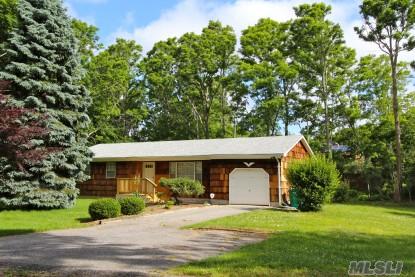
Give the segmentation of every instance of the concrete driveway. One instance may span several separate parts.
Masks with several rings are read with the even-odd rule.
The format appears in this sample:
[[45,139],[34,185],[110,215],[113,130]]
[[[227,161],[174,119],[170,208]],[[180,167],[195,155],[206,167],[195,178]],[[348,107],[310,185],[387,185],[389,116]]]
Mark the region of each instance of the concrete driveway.
[[136,275],[160,274],[163,269],[194,260],[197,260],[239,247],[244,244],[260,241],[264,237],[254,234],[214,230],[210,231],[190,230],[180,230],[182,226],[215,218],[247,212],[261,207],[235,206],[209,206],[183,209],[129,219],[125,219],[87,228],[65,230],[6,237],[0,238],[0,266],[20,266],[34,269],[49,270],[53,272],[68,273],[73,272],[97,275],[101,273],[107,275],[113,273],[118,275],[122,273]]

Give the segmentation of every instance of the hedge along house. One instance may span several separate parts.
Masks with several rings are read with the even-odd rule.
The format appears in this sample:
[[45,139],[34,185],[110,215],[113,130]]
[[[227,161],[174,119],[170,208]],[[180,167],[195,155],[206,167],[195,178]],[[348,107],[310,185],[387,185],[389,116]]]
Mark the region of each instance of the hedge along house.
[[169,197],[167,189],[158,186],[160,178],[186,177],[200,181],[205,187],[206,192],[198,201],[203,201],[214,194],[213,203],[234,204],[272,205],[282,202],[288,196],[289,185],[285,176],[285,172],[289,163],[294,159],[301,159],[313,154],[312,150],[303,136],[299,135],[287,136],[213,139],[172,141],[102,144],[96,145],[90,148],[94,154],[93,160],[90,166],[90,180],[79,185],[81,195],[98,196],[114,196],[137,192],[146,195],[155,201],[158,197],[165,198]]

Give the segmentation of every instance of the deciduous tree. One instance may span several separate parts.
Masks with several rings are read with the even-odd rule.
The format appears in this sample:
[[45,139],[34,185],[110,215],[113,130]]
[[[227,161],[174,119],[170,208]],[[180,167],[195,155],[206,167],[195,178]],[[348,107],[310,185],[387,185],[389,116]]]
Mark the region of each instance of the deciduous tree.
[[9,37],[10,33],[13,28],[17,26],[17,19],[16,14],[17,4],[17,0],[0,0],[0,71],[7,62],[7,58],[5,50],[4,52],[5,43]]
[[83,67],[86,67],[87,65],[92,59],[95,53],[103,48],[103,44],[99,42],[99,38],[97,34],[99,29],[95,26],[74,18],[72,21],[72,28],[75,36],[78,40],[79,51],[81,58],[81,63]]
[[190,33],[185,34],[178,40],[179,48],[177,60],[178,64],[178,70],[177,75],[182,86],[182,96],[190,104],[202,127],[202,133],[204,138],[211,138],[211,119],[214,112],[215,104],[218,103],[220,116],[220,127],[221,131],[219,136],[225,136],[226,130],[225,115],[226,117],[228,106],[228,94],[225,85],[225,81],[236,60],[235,53],[236,37],[233,30],[230,26],[224,26],[219,22],[211,21],[207,27],[203,29],[201,35]]
[[[0,195],[12,197],[20,192],[24,192],[26,179],[36,172],[41,165],[41,161],[48,154],[56,150],[45,147],[39,147],[38,142],[46,138],[48,132],[45,125],[43,116],[33,110],[21,107],[16,107],[11,104],[7,95],[7,90],[9,82],[2,81],[0,84],[0,143],[0,178],[6,180],[13,179],[15,183],[5,181],[2,185]],[[1,207],[5,203],[0,203]]]
[[94,103],[90,110],[91,119],[93,124],[90,133],[90,140],[92,143],[132,141],[137,134],[141,123],[145,115],[145,109],[143,105],[143,91],[139,81],[141,77],[140,69],[141,51],[141,46],[132,41],[121,39],[117,39],[116,43],[112,45],[97,55],[93,57],[88,67],[88,71],[84,81],[90,91],[93,102]]
[[398,80],[397,75],[398,59],[400,52],[413,50],[415,46],[415,38],[412,32],[415,25],[415,1],[411,0],[364,0],[360,7],[360,12],[364,21],[362,27],[355,27],[356,31],[363,40],[375,43],[379,48],[383,52],[389,57],[389,63],[392,82],[391,91],[393,107],[395,134],[396,175],[394,201],[400,201],[401,197],[402,168],[401,137],[401,130],[399,112]]
[[[354,63],[355,51],[346,46],[343,36],[343,32],[339,24],[336,24],[327,19],[331,11],[331,7],[322,3],[310,4],[301,5],[295,8],[296,17],[293,22],[291,30],[295,44],[294,54],[297,62],[301,64],[300,71],[302,82],[301,86],[304,96],[308,100],[318,100],[314,103],[319,109],[313,114],[315,115],[310,122],[317,130],[316,135],[324,138],[325,144],[324,150],[331,157],[332,149],[331,143],[333,130],[335,129],[334,117],[335,109],[339,94],[341,94],[345,84],[346,77],[351,67]],[[324,134],[320,132],[324,130]]]
[[162,139],[183,138],[188,139],[197,138],[223,137],[232,135],[232,124],[240,98],[237,82],[236,65],[238,60],[235,52],[236,38],[232,28],[213,21],[203,30],[201,34],[187,33],[178,39],[172,38],[156,44],[143,61],[143,67],[145,74],[145,85],[148,92],[150,109],[149,116],[146,120],[146,130],[142,131],[147,134],[155,132],[149,136],[157,134],[156,138],[165,135]]
[[241,41],[241,46],[242,62],[240,67],[246,83],[250,89],[250,95],[255,101],[255,106],[252,112],[254,117],[258,117],[258,121],[255,123],[257,130],[260,125],[265,125],[265,132],[261,135],[275,135],[279,132],[281,120],[283,123],[283,134],[288,135],[289,127],[295,120],[294,116],[297,103],[298,70],[298,66],[294,59],[291,47],[293,42],[291,40],[292,37],[289,29],[291,22],[280,23],[270,19],[260,19],[256,25],[249,27],[242,32]]
[[191,106],[186,101],[183,97],[182,92],[183,87],[180,83],[177,77],[178,66],[177,57],[177,52],[179,48],[176,38],[170,38],[170,39],[156,43],[143,60],[142,65],[144,76],[144,82],[147,96],[146,101],[149,108],[149,113],[145,120],[145,126],[140,134],[146,139],[153,140],[193,139],[198,137],[199,125]]

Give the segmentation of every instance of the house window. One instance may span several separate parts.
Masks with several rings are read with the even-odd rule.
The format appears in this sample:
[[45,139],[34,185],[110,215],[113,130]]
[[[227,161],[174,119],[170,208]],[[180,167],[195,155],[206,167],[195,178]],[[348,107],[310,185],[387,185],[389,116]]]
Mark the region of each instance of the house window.
[[185,162],[170,162],[169,171],[170,178],[175,178],[182,177],[189,178],[193,180],[197,180],[201,182],[202,180],[202,162],[200,161],[187,161]]
[[201,183],[202,181],[202,162],[200,161],[196,161],[195,164],[195,179],[200,181]]
[[92,179],[91,174],[91,165],[92,164],[88,163],[85,169],[85,175],[89,176],[88,177],[88,179]]
[[116,163],[114,162],[107,162],[106,165],[106,178],[115,178],[116,176]]

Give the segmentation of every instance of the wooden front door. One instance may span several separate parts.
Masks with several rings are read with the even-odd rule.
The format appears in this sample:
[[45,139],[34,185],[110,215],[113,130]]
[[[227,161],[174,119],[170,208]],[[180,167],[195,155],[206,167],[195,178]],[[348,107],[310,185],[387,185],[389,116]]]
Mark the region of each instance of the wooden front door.
[[147,178],[153,181],[154,183],[155,179],[155,162],[143,162],[143,172],[142,176],[143,178]]

